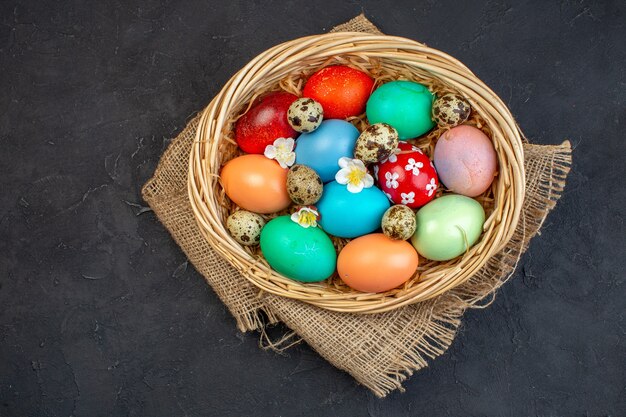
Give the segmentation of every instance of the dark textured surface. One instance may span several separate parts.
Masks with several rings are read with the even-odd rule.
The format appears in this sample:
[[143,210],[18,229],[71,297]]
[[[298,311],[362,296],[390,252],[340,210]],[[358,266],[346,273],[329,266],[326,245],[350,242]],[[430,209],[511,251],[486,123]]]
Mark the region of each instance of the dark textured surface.
[[[0,324],[0,416],[276,416],[408,416],[412,415],[577,416],[626,416],[625,230],[626,10],[624,1],[396,2],[291,2],[143,1],[62,2],[5,0],[0,3]],[[570,137],[575,147],[573,171],[563,198],[520,263],[518,272],[489,309],[470,312],[450,351],[407,382],[407,392],[379,400],[303,345],[283,356],[258,349],[258,334],[240,334],[227,312],[155,218],[141,207],[140,186],[149,178],[170,137],[179,132],[193,112],[202,108],[232,73],[259,52],[279,42],[325,30],[363,11],[385,32],[410,37],[453,54],[469,66],[508,103],[531,142],[553,144]]]

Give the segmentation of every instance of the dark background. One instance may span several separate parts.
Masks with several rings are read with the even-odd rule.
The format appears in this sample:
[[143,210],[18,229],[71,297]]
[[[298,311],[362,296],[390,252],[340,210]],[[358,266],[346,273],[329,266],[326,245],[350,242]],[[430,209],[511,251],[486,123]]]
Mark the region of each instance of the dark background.
[[[625,1],[471,1],[340,2],[327,0],[293,2],[143,1],[0,1],[0,416],[419,416],[587,416],[626,416],[625,230],[626,6]],[[533,143],[556,144],[569,137],[574,145],[574,165],[564,195],[520,264],[517,272],[488,309],[469,312],[451,350],[406,382],[407,392],[380,400],[302,344],[282,356],[258,348],[258,334],[240,334],[228,313],[152,214],[143,210],[139,187],[149,178],[171,137],[181,130],[194,112],[202,108],[236,70],[267,47],[297,37],[325,31],[363,11],[385,32],[422,41],[462,60],[504,99]]]

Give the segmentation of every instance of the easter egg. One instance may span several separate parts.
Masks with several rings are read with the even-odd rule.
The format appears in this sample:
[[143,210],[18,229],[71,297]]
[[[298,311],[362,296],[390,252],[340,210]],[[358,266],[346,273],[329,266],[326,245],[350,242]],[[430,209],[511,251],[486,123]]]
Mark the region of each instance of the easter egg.
[[255,154],[263,154],[266,146],[272,144],[276,138],[296,138],[298,134],[289,124],[287,118],[287,113],[290,106],[298,97],[292,94],[284,92],[274,92],[268,94],[255,104],[241,117],[238,120],[235,127],[235,139],[239,147],[245,152]]
[[241,244],[245,246],[251,246],[259,244],[260,240],[260,234],[262,229],[265,224],[265,220],[260,215],[244,210],[238,210],[230,215],[227,219],[227,228],[231,235]]
[[324,68],[313,74],[306,83],[303,90],[303,96],[314,99],[322,105],[325,118],[330,119],[343,119],[361,114],[365,110],[365,106],[374,84],[373,79],[367,74],[359,70],[345,66],[339,65]]
[[280,216],[273,219],[266,224],[261,233],[260,244],[261,250],[269,265],[276,271],[295,280],[305,282],[316,282],[326,279],[334,273],[336,265],[336,251],[329,236],[317,227],[310,227],[306,228],[291,220],[290,216]]
[[220,177],[226,195],[238,206],[249,211],[266,214],[279,211],[287,207],[291,204],[286,185],[288,170],[280,167],[278,163],[261,155],[251,154],[237,157],[228,162],[222,169]]
[[304,165],[293,165],[289,171],[287,177],[287,190],[290,197],[293,202],[299,205],[311,205],[316,203],[321,197],[323,190],[323,184],[318,174],[312,169]]
[[364,188],[358,193],[349,192],[346,186],[333,181],[324,186],[323,194],[317,205],[321,218],[319,223],[326,232],[337,237],[352,238],[370,233],[378,229],[385,211],[389,208],[389,201],[382,191],[376,187]]
[[416,222],[415,213],[408,207],[404,205],[394,205],[385,212],[381,221],[381,227],[385,235],[395,240],[408,240],[414,233],[416,229]]
[[414,275],[418,266],[418,256],[413,247],[408,242],[400,240],[394,240],[380,233],[365,235],[351,241],[341,250],[337,262],[338,274],[345,283],[352,288],[359,291],[376,293],[390,290],[404,283]]
[[398,132],[400,140],[405,140],[423,135],[435,126],[431,116],[433,97],[428,88],[421,84],[409,81],[393,81],[382,85],[374,91],[367,102],[366,112],[368,120],[371,124],[380,123],[387,123],[394,127]]
[[293,129],[299,132],[311,132],[318,128],[323,120],[323,109],[321,104],[310,98],[300,98],[291,104],[288,110],[288,122]]
[[358,138],[355,146],[354,157],[366,163],[375,163],[383,160],[389,157],[392,152],[398,147],[398,132],[391,126],[385,123],[378,123],[370,126],[365,129]]
[[440,180],[450,191],[471,197],[475,197],[486,191],[492,183],[497,171],[497,155],[491,140],[482,131],[475,127],[467,125],[462,125],[453,128],[442,134],[436,144],[434,152],[434,161]]
[[436,199],[418,210],[416,214],[417,229],[411,239],[412,244],[421,255],[428,259],[439,261],[447,261],[465,253],[480,237],[485,219],[485,212],[481,205],[476,201],[468,197],[460,195],[447,195]]
[[411,208],[419,208],[435,198],[436,192],[439,182],[435,168],[427,156],[418,148],[406,142],[400,142],[397,151],[386,160],[375,166],[375,170],[379,186],[394,203],[406,205]]
[[448,93],[440,97],[436,98],[433,104],[432,112],[433,120],[440,126],[447,126],[454,127],[464,122],[469,118],[471,111],[471,107],[468,101],[460,95],[452,93]]
[[323,121],[317,130],[309,133],[304,133],[298,138],[295,151],[296,155],[296,163],[308,166],[316,171],[324,183],[331,181],[339,169],[338,160],[342,157],[352,157],[356,141],[359,135],[358,129],[348,122],[341,120],[332,119]]

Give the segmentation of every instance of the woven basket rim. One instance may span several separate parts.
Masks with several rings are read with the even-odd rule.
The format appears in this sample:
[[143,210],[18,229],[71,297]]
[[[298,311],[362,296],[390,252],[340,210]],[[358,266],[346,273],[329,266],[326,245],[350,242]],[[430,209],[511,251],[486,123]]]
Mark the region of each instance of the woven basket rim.
[[[406,38],[357,32],[337,32],[300,38],[274,46],[255,57],[229,80],[202,113],[190,155],[188,191],[192,209],[202,235],[218,253],[232,264],[249,281],[263,291],[303,301],[329,310],[358,313],[379,313],[435,297],[467,281],[496,253],[508,243],[519,220],[525,192],[525,180],[522,133],[507,107],[497,95],[459,61],[443,52]],[[486,221],[480,241],[452,265],[436,268],[413,279],[402,289],[386,293],[339,292],[321,283],[310,284],[294,281],[273,271],[261,257],[254,257],[231,237],[220,219],[223,213],[216,200],[220,165],[218,150],[223,130],[231,112],[250,97],[256,85],[273,81],[278,82],[282,76],[294,70],[305,61],[330,59],[338,56],[357,56],[369,59],[384,59],[393,65],[404,66],[427,73],[444,82],[465,95],[491,128],[500,166],[494,212]]]

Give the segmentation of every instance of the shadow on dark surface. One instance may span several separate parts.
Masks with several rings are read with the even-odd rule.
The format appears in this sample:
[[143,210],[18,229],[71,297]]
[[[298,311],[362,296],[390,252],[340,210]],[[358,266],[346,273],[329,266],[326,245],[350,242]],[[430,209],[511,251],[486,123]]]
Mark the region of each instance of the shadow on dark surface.
[[[143,1],[56,4],[40,1],[0,3],[0,169],[0,306],[0,416],[211,415],[309,416],[314,415],[402,416],[419,415],[626,415],[624,259],[625,165],[626,30],[624,2],[473,2],[369,2],[201,2]],[[278,42],[326,30],[364,11],[385,32],[419,40],[461,59],[505,100],[532,143],[556,144],[569,137],[575,147],[574,164],[565,194],[520,263],[517,274],[487,310],[469,312],[459,336],[448,353],[408,381],[405,392],[380,401],[302,344],[282,356],[258,349],[258,334],[240,334],[226,311],[140,199],[140,186],[149,178],[169,141],[237,69],[258,53]]]

